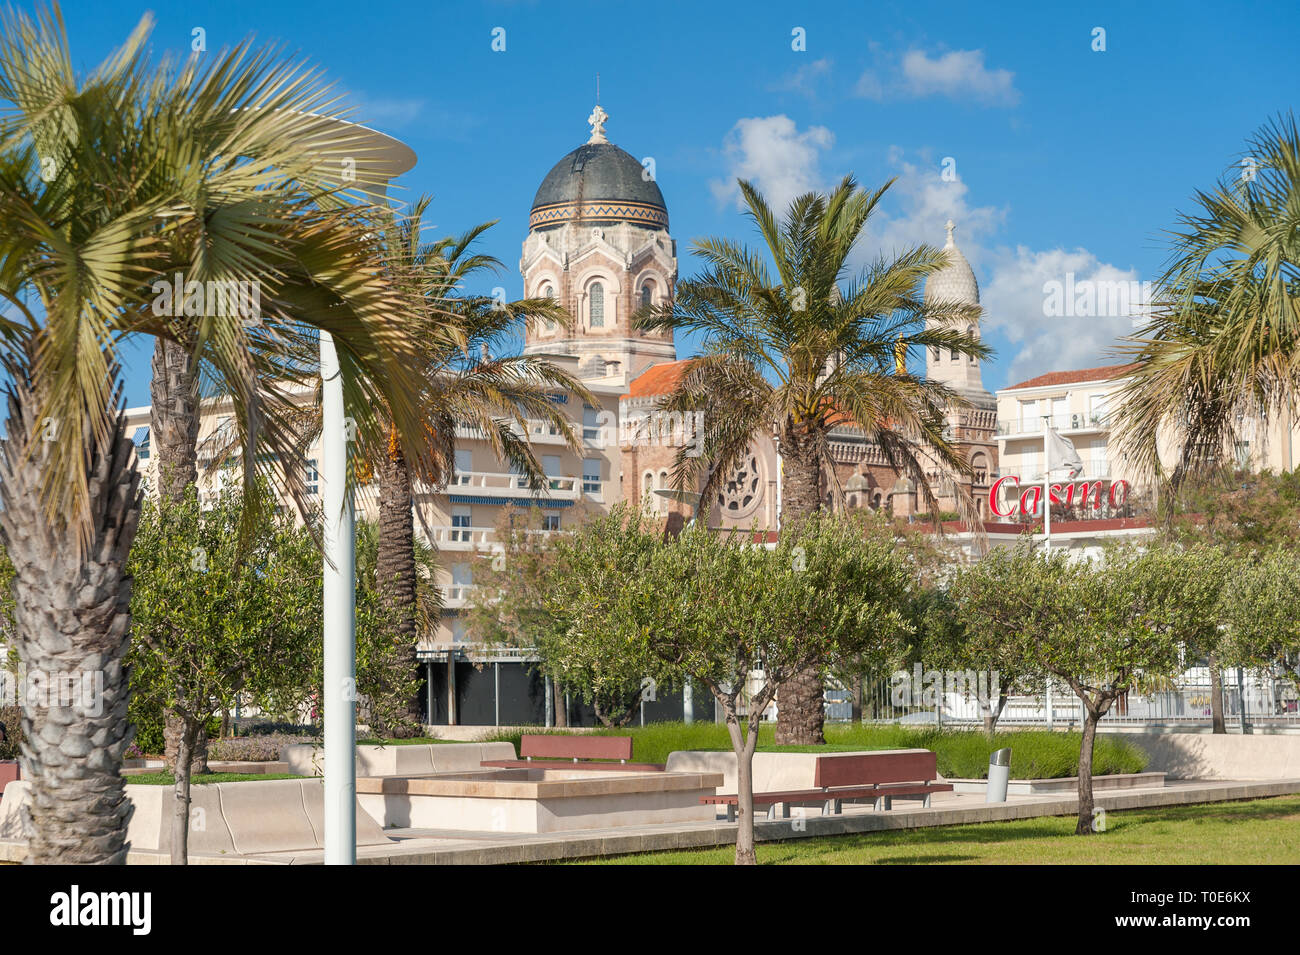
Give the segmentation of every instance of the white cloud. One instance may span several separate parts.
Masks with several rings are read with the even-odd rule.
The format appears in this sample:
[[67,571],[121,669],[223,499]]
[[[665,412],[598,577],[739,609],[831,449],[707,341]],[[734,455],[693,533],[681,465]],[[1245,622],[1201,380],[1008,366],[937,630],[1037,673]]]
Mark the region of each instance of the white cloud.
[[724,139],[723,152],[729,166],[726,180],[713,180],[709,186],[720,201],[734,200],[739,207],[744,204],[735,180],[744,179],[753,182],[777,213],[782,213],[796,195],[824,187],[819,166],[820,154],[834,143],[834,135],[825,126],[812,126],[800,132],[792,119],[784,115],[740,119]]
[[782,77],[780,81],[772,85],[768,88],[780,92],[791,92],[815,99],[819,82],[830,77],[833,61],[829,58],[822,58],[803,65]]
[[950,166],[953,178],[945,181],[943,158],[936,161],[927,158],[919,163],[907,161],[901,149],[893,146],[888,159],[897,178],[869,222],[867,231],[858,248],[873,259],[880,253],[890,256],[906,248],[925,243],[941,247],[946,240],[946,222],[951,218],[957,226],[956,242],[971,263],[978,263],[983,255],[983,241],[1000,227],[1006,216],[1006,208],[972,205],[969,198],[970,187],[961,179],[956,166]]
[[883,63],[891,78],[882,82],[877,70],[867,70],[859,78],[855,90],[858,96],[882,101],[892,95],[907,98],[942,96],[956,100],[972,100],[986,105],[1008,107],[1016,105],[1020,99],[1020,93],[1014,86],[1014,73],[1005,69],[990,69],[985,66],[984,50],[957,50],[931,56],[922,50],[913,49],[905,53],[900,60]]
[[1087,249],[1034,251],[1022,245],[1013,250],[1003,247],[992,254],[991,279],[980,295],[985,312],[983,323],[985,331],[996,330],[1017,347],[1006,371],[1009,385],[1049,371],[1087,368],[1123,361],[1113,352],[1120,337],[1133,334],[1133,317],[1123,314],[1080,316],[1052,316],[1045,287],[1050,282],[1082,287],[1084,283],[1130,283],[1138,281],[1137,270],[1120,268],[1100,260]]

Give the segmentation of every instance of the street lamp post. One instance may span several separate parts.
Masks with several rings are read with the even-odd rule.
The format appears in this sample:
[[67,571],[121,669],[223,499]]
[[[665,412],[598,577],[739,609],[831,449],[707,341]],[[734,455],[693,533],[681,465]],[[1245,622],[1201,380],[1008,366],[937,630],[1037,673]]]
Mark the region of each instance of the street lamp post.
[[[350,865],[356,862],[355,729],[356,697],[355,663],[355,522],[353,495],[347,484],[348,443],[355,435],[344,405],[340,363],[331,334],[320,331],[320,356],[322,383],[322,463],[319,471],[324,508],[323,694],[324,715],[324,862],[328,865]],[[386,204],[388,181],[413,167],[417,158],[410,148],[392,137],[345,121],[322,117],[304,140],[304,147],[326,154],[339,164],[339,185],[356,189],[374,204]]]

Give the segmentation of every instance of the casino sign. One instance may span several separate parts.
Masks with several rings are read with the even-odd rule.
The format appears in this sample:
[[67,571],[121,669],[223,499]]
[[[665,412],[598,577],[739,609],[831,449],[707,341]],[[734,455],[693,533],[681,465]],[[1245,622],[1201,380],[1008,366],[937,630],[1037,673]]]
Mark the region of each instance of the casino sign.
[[[1103,498],[1112,509],[1123,507],[1129,498],[1130,486],[1127,481],[1119,480],[1111,482],[1108,487],[1101,480],[1050,484],[1050,499],[1052,504],[1067,507],[1079,507],[1085,510],[1100,510],[1103,506]],[[1005,518],[1035,516],[1041,507],[1044,488],[1039,484],[1028,486],[1021,492],[1018,503],[1013,503],[1007,511],[999,510],[999,497],[1005,484],[1010,488],[1019,487],[1019,476],[1010,475],[999,478],[989,490],[989,506],[992,514]]]

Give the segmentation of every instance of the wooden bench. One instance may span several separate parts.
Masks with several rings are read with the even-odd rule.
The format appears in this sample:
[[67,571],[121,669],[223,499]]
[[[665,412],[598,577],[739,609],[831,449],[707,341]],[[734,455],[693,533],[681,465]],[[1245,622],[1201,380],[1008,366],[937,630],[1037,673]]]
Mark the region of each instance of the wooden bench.
[[626,771],[663,771],[664,765],[629,763],[633,749],[633,739],[629,736],[602,736],[547,734],[531,734],[521,736],[520,755],[525,758],[518,760],[493,760],[480,762],[481,767],[506,768],[547,768],[564,764],[567,768]]
[[[768,818],[774,818],[776,806],[782,806],[782,817],[789,818],[791,805],[821,804],[823,814],[842,813],[842,802],[871,799],[876,810],[892,809],[892,798],[900,796],[923,796],[923,806],[930,807],[932,793],[953,791],[954,786],[937,781],[937,756],[932,752],[919,750],[906,752],[830,755],[818,757],[815,764],[813,789],[755,793],[753,799],[754,806],[768,806]],[[703,804],[726,805],[728,821],[734,821],[739,800],[737,794],[700,797]]]

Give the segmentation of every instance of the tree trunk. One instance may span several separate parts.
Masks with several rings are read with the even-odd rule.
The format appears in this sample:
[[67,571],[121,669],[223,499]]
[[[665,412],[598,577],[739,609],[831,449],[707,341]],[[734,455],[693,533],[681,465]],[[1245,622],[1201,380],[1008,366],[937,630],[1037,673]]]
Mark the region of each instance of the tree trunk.
[[1211,701],[1212,729],[1213,734],[1227,734],[1223,706],[1222,672],[1215,655],[1210,655],[1208,661],[1211,689],[1210,693]]
[[[796,532],[804,519],[822,509],[822,469],[814,437],[788,428],[780,440],[784,480],[782,488],[781,515],[781,530],[782,534]],[[795,672],[779,689],[776,740],[778,745],[824,745],[824,699],[821,666],[814,664]]]
[[996,727],[1007,701],[1007,694],[1004,690],[999,695],[995,705],[991,700],[981,703],[985,710],[983,720],[986,737],[991,741],[996,733]]
[[1085,716],[1079,760],[1078,783],[1078,817],[1076,827],[1076,834],[1086,835],[1093,833],[1094,815],[1094,799],[1092,779],[1092,766],[1094,745],[1099,714],[1085,702]]
[[[177,766],[182,765],[180,753],[180,743],[186,732],[186,724],[184,718],[170,708],[165,714],[164,731],[165,750],[164,755],[164,771],[177,774]],[[191,772],[208,773],[207,756],[208,733],[206,725],[201,725],[196,734],[189,742]]]
[[40,401],[21,378],[9,385],[9,416],[0,445],[0,539],[13,563],[14,633],[17,652],[29,675],[72,674],[79,683],[71,697],[24,695],[22,702],[23,776],[31,782],[31,805],[24,822],[29,836],[28,861],[35,864],[124,864],[128,849],[126,833],[131,810],[120,771],[129,738],[127,674],[123,663],[129,644],[131,580],[126,573],[126,559],[135,536],[140,510],[139,476],[132,442],[125,437],[123,417],[109,413],[100,425],[107,428],[107,441],[96,440],[90,421],[70,424],[82,429],[88,488],[88,543],[82,550],[75,543],[84,527],[62,513],[51,519],[40,499],[44,425],[36,416]]
[[188,865],[188,834],[190,826],[191,778],[196,752],[195,744],[200,733],[205,730],[204,724],[182,719],[182,731],[177,743],[178,762],[174,771],[174,797],[171,833],[171,865]]
[[[413,502],[409,471],[394,438],[390,437],[389,453],[378,468],[379,492],[379,519],[376,564],[379,592],[388,617],[391,639],[409,659],[409,667],[419,678],[422,669],[418,660],[415,611],[417,587],[412,506]],[[400,738],[418,735],[421,727],[419,695],[417,691],[404,707],[398,706],[391,735]]]
[[558,728],[567,728],[568,724],[568,716],[564,693],[560,685],[558,680],[553,680],[553,691],[554,725]]
[[755,844],[752,761],[757,741],[757,726],[750,732],[754,717],[751,713],[746,719],[746,730],[742,733],[734,706],[726,705],[727,727],[737,759],[737,830],[735,860],[735,865],[757,865]]
[[853,679],[850,693],[851,707],[851,722],[855,724],[863,722],[863,681],[862,677],[858,676]]
[[[151,371],[150,448],[159,500],[163,506],[182,501],[188,489],[197,485],[197,444],[200,419],[199,397],[191,353],[186,347],[158,337],[155,342]],[[174,768],[178,757],[177,745],[183,730],[179,717],[169,710],[165,715],[164,733],[166,766]],[[195,744],[198,756],[206,767],[206,735]]]

